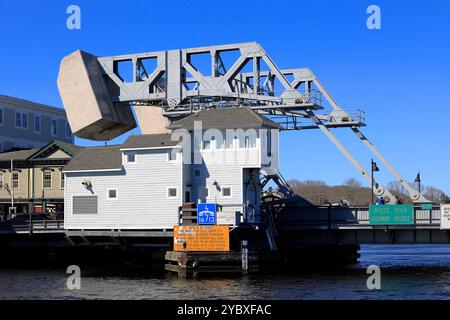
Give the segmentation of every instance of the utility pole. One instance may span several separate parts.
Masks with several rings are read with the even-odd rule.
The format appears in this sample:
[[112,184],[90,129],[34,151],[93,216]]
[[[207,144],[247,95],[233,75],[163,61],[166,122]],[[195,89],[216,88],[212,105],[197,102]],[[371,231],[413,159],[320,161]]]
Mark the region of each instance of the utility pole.
[[9,213],[10,213],[11,216],[13,209],[14,211],[14,178],[13,180],[14,172],[13,164],[13,160],[11,157],[10,163],[10,167],[11,173],[10,177],[11,195],[11,208]]

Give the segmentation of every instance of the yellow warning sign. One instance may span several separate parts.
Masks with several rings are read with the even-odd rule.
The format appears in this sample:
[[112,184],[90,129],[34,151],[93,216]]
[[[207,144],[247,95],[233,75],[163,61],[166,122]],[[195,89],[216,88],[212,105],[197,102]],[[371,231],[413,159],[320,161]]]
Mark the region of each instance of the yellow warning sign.
[[174,226],[174,251],[229,251],[229,226],[200,226],[194,225],[192,226]]

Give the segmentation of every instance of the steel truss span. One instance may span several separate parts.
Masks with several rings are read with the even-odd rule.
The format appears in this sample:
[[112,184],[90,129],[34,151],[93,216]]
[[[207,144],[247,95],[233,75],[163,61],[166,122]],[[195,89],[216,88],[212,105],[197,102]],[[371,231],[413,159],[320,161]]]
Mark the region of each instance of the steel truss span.
[[[320,129],[350,161],[365,179],[372,185],[375,195],[384,197],[388,203],[395,203],[395,197],[383,186],[372,179],[366,170],[335,136],[330,130],[336,128],[349,128],[386,167],[409,193],[414,202],[430,202],[408,184],[363,134],[359,128],[365,126],[364,113],[359,110],[350,112],[341,108],[310,69],[306,68],[280,69],[260,44],[253,42],[161,51],[105,57],[99,57],[83,52],[77,51],[62,60],[58,82],[58,86],[74,133],[82,137],[97,137],[107,140],[134,128],[134,119],[130,118],[130,107],[159,109],[159,117],[168,123],[204,109],[246,106],[261,114],[268,116],[280,124],[282,130],[297,130]],[[81,104],[98,108],[100,116],[89,122],[89,116],[81,119],[74,114],[81,111],[76,108]],[[73,98],[75,94],[72,88],[80,83],[87,84],[82,93],[89,92],[91,99],[83,104],[84,94],[77,94],[77,107]],[[139,120],[140,127],[153,125],[163,127],[156,116],[152,114],[152,124],[145,124],[145,116]],[[86,71],[76,74],[66,66],[70,57],[70,62]]]

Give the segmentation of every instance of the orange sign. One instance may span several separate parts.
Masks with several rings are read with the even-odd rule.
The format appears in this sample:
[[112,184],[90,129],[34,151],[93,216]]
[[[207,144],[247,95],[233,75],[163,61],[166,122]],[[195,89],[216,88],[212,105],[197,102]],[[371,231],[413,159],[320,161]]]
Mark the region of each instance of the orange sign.
[[174,226],[174,251],[229,251],[229,226],[198,226],[194,225],[192,226]]

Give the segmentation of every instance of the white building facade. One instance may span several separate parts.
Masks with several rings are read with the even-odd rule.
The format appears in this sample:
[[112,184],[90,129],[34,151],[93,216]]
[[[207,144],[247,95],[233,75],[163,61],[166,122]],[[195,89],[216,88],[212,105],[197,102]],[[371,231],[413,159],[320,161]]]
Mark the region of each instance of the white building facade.
[[[216,109],[200,112],[171,124],[172,134],[166,134],[131,136],[122,146],[94,148],[85,148],[65,167],[65,228],[71,230],[103,230],[107,229],[134,230],[171,229],[179,222],[179,208],[186,203],[216,203],[220,208],[218,215],[218,224],[227,225],[237,225],[244,219],[250,221],[258,219],[261,191],[260,176],[265,170],[278,172],[278,125],[247,108],[235,108],[227,110]],[[200,122],[202,129],[196,128]],[[183,141],[179,141],[179,136],[183,136]]]

